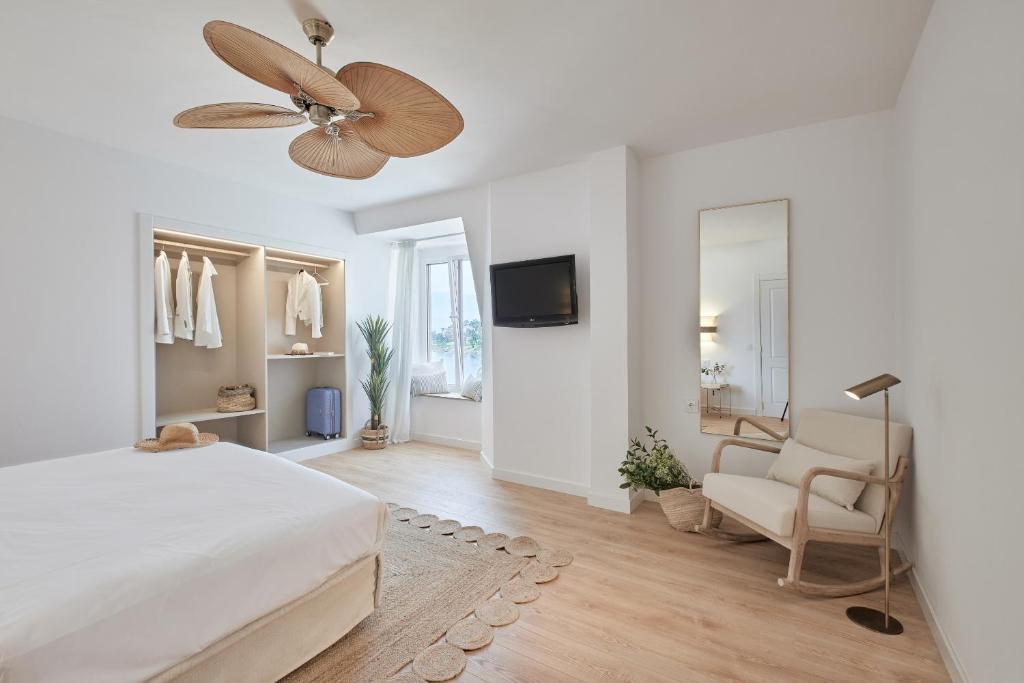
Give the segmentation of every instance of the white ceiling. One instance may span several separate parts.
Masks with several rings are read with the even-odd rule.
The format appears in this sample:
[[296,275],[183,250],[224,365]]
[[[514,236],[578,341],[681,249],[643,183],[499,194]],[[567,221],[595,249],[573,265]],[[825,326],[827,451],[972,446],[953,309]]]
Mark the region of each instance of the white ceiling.
[[[0,114],[301,198],[352,210],[573,161],[592,151],[627,143],[645,157],[814,122],[888,108],[894,105],[932,0],[463,0],[248,0],[158,0],[5,0],[0,33]],[[353,181],[327,178],[299,169],[287,157],[288,142],[301,130],[209,131],[176,129],[170,121],[179,110],[206,103],[247,100],[289,106],[288,98],[231,70],[209,51],[200,32],[206,20],[223,19],[244,25],[311,57],[313,53],[296,19],[318,12],[333,22],[338,35],[325,52],[325,64],[334,68],[355,60],[378,61],[409,72],[437,88],[461,110],[466,122],[463,134],[442,151],[414,159],[393,159],[373,180]]]

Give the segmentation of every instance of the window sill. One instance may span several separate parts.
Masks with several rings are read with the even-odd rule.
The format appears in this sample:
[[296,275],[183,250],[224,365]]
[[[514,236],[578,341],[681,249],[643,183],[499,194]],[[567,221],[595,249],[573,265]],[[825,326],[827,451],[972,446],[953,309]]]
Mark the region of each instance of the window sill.
[[474,402],[471,398],[466,397],[457,392],[449,392],[447,393],[430,393],[418,395],[422,397],[467,401]]

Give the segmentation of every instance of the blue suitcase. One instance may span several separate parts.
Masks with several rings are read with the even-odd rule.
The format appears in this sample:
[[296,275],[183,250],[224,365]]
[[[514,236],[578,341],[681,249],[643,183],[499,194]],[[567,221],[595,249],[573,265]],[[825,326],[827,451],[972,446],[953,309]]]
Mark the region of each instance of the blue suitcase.
[[306,436],[319,435],[324,439],[339,438],[341,430],[342,398],[340,389],[332,387],[317,387],[308,390],[306,398]]

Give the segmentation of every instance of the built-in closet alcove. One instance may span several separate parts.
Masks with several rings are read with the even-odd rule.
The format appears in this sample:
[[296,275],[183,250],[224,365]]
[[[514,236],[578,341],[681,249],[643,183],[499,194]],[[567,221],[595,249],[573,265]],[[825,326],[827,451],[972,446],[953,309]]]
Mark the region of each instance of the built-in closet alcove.
[[[202,431],[217,433],[221,439],[299,460],[335,451],[339,446],[336,441],[305,435],[305,400],[308,389],[322,385],[342,389],[341,438],[347,437],[348,395],[346,361],[346,299],[344,254],[278,240],[271,245],[249,234],[141,214],[140,275],[140,305],[142,325],[140,437],[156,436],[165,424],[193,421]],[[193,341],[177,338],[171,344],[157,343],[154,330],[154,260],[161,250],[168,255],[173,290],[183,250],[187,252],[192,272],[193,307],[203,268],[203,257],[209,258],[217,272],[212,281],[222,339],[221,348],[197,347]],[[297,319],[293,335],[286,334],[285,315],[289,281],[303,270],[318,280],[323,313],[321,335],[315,338],[310,326]],[[224,414],[215,410],[219,386],[249,384],[256,388],[256,409]],[[305,343],[312,355],[290,355],[294,344]]]
[[[343,261],[321,258],[273,249],[266,249],[266,339],[270,412],[268,416],[269,451],[276,453],[287,452],[322,441],[322,437],[305,435],[305,395],[309,388],[320,386],[346,387],[345,351],[346,347],[345,274]],[[296,322],[294,335],[285,335],[286,317],[286,301],[289,282],[300,269],[312,274],[319,283],[323,313],[323,324],[320,337],[314,337],[311,327]],[[305,343],[312,355],[288,355],[295,343]],[[342,437],[348,406],[348,397],[342,394]]]
[[[267,448],[265,355],[261,332],[265,329],[264,284],[264,249],[260,246],[217,240],[163,230],[153,230],[153,255],[164,250],[170,261],[173,288],[183,251],[188,254],[192,275],[192,292],[197,292],[206,257],[212,262],[217,273],[211,279],[223,341],[220,348],[212,349],[196,346],[189,340],[177,339],[171,344],[155,343],[156,427],[177,422],[193,422],[227,440],[260,449]],[[257,409],[238,413],[218,413],[215,407],[219,386],[249,383],[256,388]]]

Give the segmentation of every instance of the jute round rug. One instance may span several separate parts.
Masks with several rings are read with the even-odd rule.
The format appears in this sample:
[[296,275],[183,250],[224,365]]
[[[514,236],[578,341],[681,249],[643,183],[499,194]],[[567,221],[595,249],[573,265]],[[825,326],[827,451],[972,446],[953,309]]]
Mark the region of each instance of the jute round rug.
[[443,636],[454,625],[483,605],[525,566],[530,560],[499,551],[481,549],[470,543],[414,526],[400,518],[413,519],[417,512],[404,507],[389,515],[383,549],[384,570],[380,607],[338,642],[285,678],[290,683],[323,683],[381,681],[393,675]]

